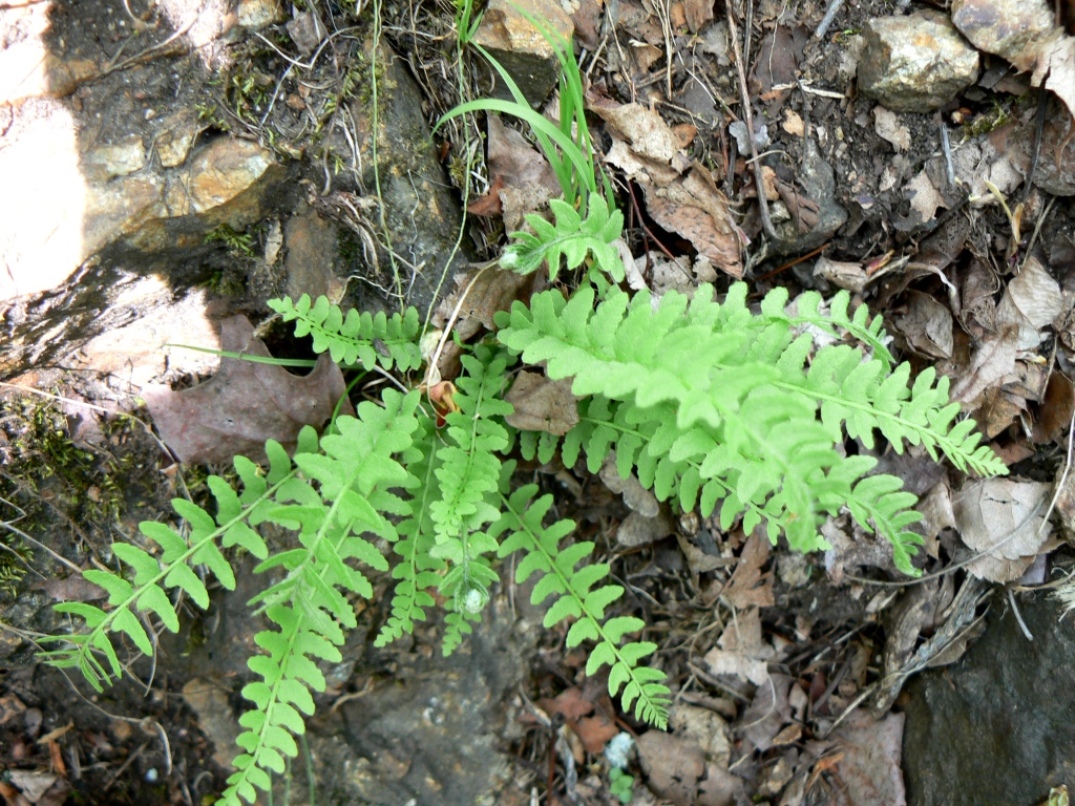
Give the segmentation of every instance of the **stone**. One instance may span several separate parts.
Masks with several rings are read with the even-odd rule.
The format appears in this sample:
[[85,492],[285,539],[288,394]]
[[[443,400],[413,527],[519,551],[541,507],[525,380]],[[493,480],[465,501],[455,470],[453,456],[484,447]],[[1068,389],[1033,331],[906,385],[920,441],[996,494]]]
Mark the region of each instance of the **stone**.
[[955,0],[952,5],[951,16],[952,23],[971,43],[984,52],[1001,56],[1010,62],[1018,64],[1032,43],[1050,34],[1055,27],[1053,10],[1046,3],[1023,0]]
[[1071,671],[1075,666],[1075,633],[1070,615],[1060,620],[1062,607],[1041,594],[1032,597],[1016,596],[1020,613],[1035,640],[1026,639],[1010,607],[994,599],[984,636],[971,646],[959,664],[926,672],[910,683],[905,692],[905,722],[902,765],[909,803],[925,806],[973,806],[988,803],[1038,803],[1047,796],[1050,787],[1075,780],[1075,721],[1072,717]]
[[236,17],[239,25],[248,31],[255,31],[281,21],[285,18],[281,3],[277,0],[239,0],[236,10]]
[[[490,0],[474,39],[475,43],[487,49],[512,77],[528,101],[535,107],[542,105],[558,81],[559,65],[553,45],[528,17],[539,21],[564,42],[567,43],[575,28],[572,20],[556,0],[521,0],[517,3],[510,0]],[[511,99],[511,93],[498,81],[496,93],[500,98]]]
[[286,293],[295,300],[305,293],[314,298],[324,295],[336,300],[342,296],[343,284],[338,278],[339,239],[336,227],[313,211],[302,211],[289,219],[284,226],[284,241],[286,248],[284,267],[287,279]]
[[266,173],[274,161],[271,152],[254,142],[226,137],[218,137],[195,153],[192,158],[189,179],[190,213],[202,213],[227,204],[255,185]]
[[153,142],[153,146],[162,167],[169,168],[177,167],[185,162],[201,129],[193,114],[185,110],[181,110],[164,118],[161,132]]
[[923,11],[904,17],[870,18],[864,29],[865,44],[858,70],[858,86],[861,93],[879,102],[892,111],[925,113],[940,108],[977,79],[979,67],[979,53],[966,42],[945,15],[932,11]]
[[142,169],[146,163],[146,152],[140,135],[132,135],[114,144],[98,146],[87,151],[81,159],[86,176],[106,180],[116,177],[126,176]]

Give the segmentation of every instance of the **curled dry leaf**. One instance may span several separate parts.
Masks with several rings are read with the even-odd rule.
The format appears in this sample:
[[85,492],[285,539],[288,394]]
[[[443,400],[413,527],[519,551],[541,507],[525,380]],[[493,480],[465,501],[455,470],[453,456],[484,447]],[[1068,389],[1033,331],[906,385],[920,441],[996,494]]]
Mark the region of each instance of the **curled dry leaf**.
[[[219,371],[213,378],[195,387],[177,392],[163,386],[151,387],[143,395],[163,440],[183,463],[226,463],[239,453],[256,461],[265,459],[264,444],[268,439],[275,439],[289,449],[294,447],[299,430],[307,424],[319,428],[329,420],[337,404],[347,393],[340,368],[324,353],[311,373],[303,377],[293,375],[280,366],[222,357]],[[267,358],[271,357],[263,342],[253,337],[253,326],[244,316],[236,316],[221,321],[221,344],[223,350]],[[345,401],[344,414],[353,412],[350,404]]]
[[814,274],[832,283],[838,287],[860,294],[864,289],[869,279],[865,269],[861,263],[853,262],[833,261],[822,255],[814,264]]
[[564,435],[579,422],[576,397],[571,393],[571,378],[553,381],[542,374],[534,372],[521,372],[505,398],[514,408],[514,412],[505,418],[508,423],[518,429],[530,431],[544,431],[560,436]]
[[966,569],[979,578],[997,582],[1007,582],[1019,577],[1045,547],[1051,531],[1043,526],[1050,490],[1049,485],[1037,482],[1023,482],[1007,479],[987,479],[968,484],[953,501],[953,513],[963,541],[969,548],[984,555],[969,564]]
[[933,358],[950,358],[953,352],[954,344],[953,320],[948,307],[941,304],[931,295],[911,289],[907,294],[907,302],[905,312],[895,318],[895,326],[914,350],[920,354]]
[[1054,320],[1068,308],[1059,285],[1037,259],[1030,256],[1020,273],[1010,281],[996,312],[998,324],[1014,324],[1018,326],[1018,349],[1025,350],[1036,348],[1042,341],[1041,330],[1052,324]]
[[514,301],[527,299],[532,289],[535,275],[523,275],[483,263],[464,274],[458,274],[454,276],[455,287],[434,312],[434,322],[441,327],[447,324],[457,306],[460,312],[455,327],[457,335],[464,341],[484,328],[491,331],[495,329],[494,317],[497,312],[508,310]]
[[490,115],[488,119],[488,171],[494,182],[495,191],[502,210],[505,228],[509,232],[517,229],[522,225],[525,215],[543,209],[549,200],[560,192],[558,181],[547,160],[517,131],[504,126],[498,116]]
[[606,159],[642,187],[648,210],[654,221],[667,231],[676,233],[690,241],[697,251],[711,260],[714,265],[737,279],[742,277],[740,249],[745,238],[732,218],[727,198],[717,187],[710,172],[689,158],[680,148],[680,140],[657,113],[638,104],[617,105],[591,98],[591,107],[607,124],[614,141]]

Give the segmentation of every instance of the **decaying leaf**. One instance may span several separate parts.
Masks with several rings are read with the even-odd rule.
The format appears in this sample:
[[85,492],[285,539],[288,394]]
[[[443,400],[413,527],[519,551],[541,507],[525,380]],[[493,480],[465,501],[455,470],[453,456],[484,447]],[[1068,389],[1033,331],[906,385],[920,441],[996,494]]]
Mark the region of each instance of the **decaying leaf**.
[[906,310],[895,318],[895,326],[915,351],[931,358],[950,358],[953,352],[953,321],[949,308],[937,301],[935,297],[915,290],[907,291]]
[[[296,376],[279,366],[222,357],[219,371],[213,378],[195,387],[177,392],[163,386],[149,387],[144,395],[154,421],[164,441],[183,463],[224,463],[241,454],[257,461],[265,459],[264,442],[273,439],[292,449],[299,431],[305,424],[320,428],[330,419],[337,404],[347,393],[340,368],[324,353],[311,373],[303,377]],[[236,316],[221,321],[221,344],[223,350],[268,358],[270,354],[262,341],[253,337],[253,326],[244,316]],[[350,404],[345,401],[344,413],[353,413]]]
[[464,274],[457,274],[454,278],[455,286],[436,309],[433,320],[438,327],[444,327],[458,306],[459,314],[454,327],[455,332],[461,341],[467,341],[483,328],[490,331],[494,329],[493,316],[499,311],[508,310],[514,301],[526,298],[532,289],[536,275],[523,275],[493,266],[479,266]]
[[832,283],[838,287],[857,293],[861,293],[867,284],[868,278],[866,271],[862,264],[855,262],[833,261],[822,255],[814,264],[814,274]]
[[719,646],[710,650],[704,658],[710,672],[715,675],[729,674],[737,676],[758,686],[762,686],[770,679],[766,661],[775,654],[773,647],[763,639],[759,608],[751,608],[737,614],[737,618],[726,626],[718,642]]
[[767,562],[770,552],[770,543],[756,531],[748,538],[731,579],[722,594],[732,606],[741,609],[752,607],[766,607],[774,604],[771,573],[762,574],[761,568]]
[[543,374],[534,372],[521,372],[505,398],[514,408],[514,412],[505,418],[508,423],[518,429],[530,431],[544,431],[560,436],[564,435],[579,422],[576,397],[571,392],[571,378],[553,381]]
[[613,145],[606,158],[607,162],[623,170],[627,177],[642,187],[650,214],[661,227],[684,237],[703,255],[710,259],[716,267],[736,278],[743,276],[740,250],[745,238],[731,216],[728,200],[717,187],[710,172],[685,154],[676,135],[657,113],[638,104],[617,105],[591,99],[591,108],[605,120],[613,137]]
[[522,134],[503,125],[498,116],[490,115],[488,119],[488,171],[496,186],[496,193],[500,202],[506,231],[510,232],[520,228],[526,214],[536,212],[544,208],[549,199],[559,194],[560,190],[558,182],[547,160],[526,139]]
[[862,711],[857,711],[848,717],[832,736],[839,750],[839,757],[829,773],[840,781],[842,798],[840,802],[850,804],[885,804],[889,806],[905,806],[906,796],[901,765],[902,744],[905,714],[892,713],[879,720]]
[[997,582],[1007,582],[1017,578],[1027,569],[1045,545],[1052,531],[1043,527],[1051,487],[1045,483],[1004,479],[987,479],[968,484],[953,500],[953,510],[957,526],[963,541],[969,548],[984,555],[969,564],[967,570],[979,578]]
[[1041,329],[1051,325],[1056,318],[1067,309],[1060,286],[1035,257],[1031,256],[1027,260],[1020,273],[1010,281],[996,312],[998,324],[1013,324],[1019,327],[1017,345],[1019,350],[1028,350],[1038,347],[1042,340]]
[[653,492],[645,488],[633,474],[625,478],[619,475],[616,465],[615,453],[613,451],[606,459],[599,474],[602,481],[608,489],[623,496],[624,503],[631,509],[648,518],[656,517],[660,511],[660,505]]

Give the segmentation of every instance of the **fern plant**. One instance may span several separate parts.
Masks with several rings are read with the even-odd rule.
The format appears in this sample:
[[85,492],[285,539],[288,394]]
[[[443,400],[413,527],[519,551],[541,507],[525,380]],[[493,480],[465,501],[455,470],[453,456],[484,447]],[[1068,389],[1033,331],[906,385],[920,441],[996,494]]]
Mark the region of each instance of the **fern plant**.
[[[117,638],[151,655],[157,625],[177,631],[179,593],[203,608],[210,604],[201,568],[230,590],[236,583],[226,550],[244,550],[258,558],[267,583],[251,604],[271,625],[255,637],[263,652],[248,661],[256,678],[241,691],[252,707],[241,719],[240,751],[221,802],[230,806],[252,801],[293,755],[325,682],[317,663],[338,661],[347,631],[358,625],[349,597],[374,595],[368,571],[390,572],[395,584],[389,615],[374,643],[382,647],[414,630],[441,598],[445,611],[444,653],[456,650],[479,619],[499,578],[495,561],[516,554],[518,583],[538,575],[531,600],[549,604],[543,626],[562,630],[565,646],[591,645],[587,674],[607,671],[609,691],[639,720],[664,728],[670,691],[658,666],[644,663],[658,648],[643,636],[647,624],[627,607],[606,563],[592,562],[595,544],[571,539],[574,523],[550,517],[553,500],[531,483],[513,490],[514,452],[548,463],[558,453],[569,468],[581,459],[595,473],[614,450],[617,469],[684,510],[718,511],[721,528],[764,529],[774,543],[782,537],[797,552],[826,548],[819,531],[824,519],[846,509],[861,526],[891,543],[895,566],[909,575],[920,537],[912,531],[915,498],[892,476],[870,474],[877,462],[870,454],[844,455],[849,437],[871,450],[881,435],[897,452],[912,444],[978,475],[1003,474],[1006,469],[948,400],[948,381],[927,369],[911,382],[909,365],[894,365],[880,321],[841,293],[827,303],[809,293],[790,305],[786,291],[774,290],[753,308],[740,282],[719,301],[714,287],[703,286],[691,297],[669,291],[659,300],[619,289],[625,271],[615,246],[623,218],[594,194],[585,217],[564,202],[553,204],[554,221],[532,221],[533,234],[516,234],[506,262],[517,271],[587,269],[574,294],[548,289],[496,316],[499,330],[462,357],[463,373],[447,387],[443,422],[423,404],[420,388],[404,393],[386,387],[379,402],[363,401],[353,416],[340,415],[321,437],[306,428],[292,457],[270,441],[267,469],[237,456],[238,490],[212,476],[213,512],[180,499],[173,504],[185,527],[144,522],[145,547],[116,544],[117,570],[84,572],[108,594],[108,609],[84,603],[61,604],[59,611],[83,618],[86,630],[52,639],[61,645],[45,656],[54,666],[77,667],[96,690],[118,679],[125,669]],[[347,365],[406,373],[420,366],[418,313],[371,317],[305,298],[269,303],[320,351]],[[580,421],[565,435],[519,431],[506,423],[513,407],[504,398],[518,363],[543,366],[551,379],[572,378]],[[257,529],[271,522],[292,539],[271,547]]]

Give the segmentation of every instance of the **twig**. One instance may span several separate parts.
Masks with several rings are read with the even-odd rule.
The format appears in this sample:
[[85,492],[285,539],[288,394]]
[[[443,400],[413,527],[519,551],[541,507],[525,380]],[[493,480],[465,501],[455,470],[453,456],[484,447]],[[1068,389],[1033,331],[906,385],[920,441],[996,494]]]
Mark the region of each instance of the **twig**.
[[816,29],[813,35],[815,39],[819,39],[823,38],[843,5],[844,0],[830,0],[825,14]]
[[952,158],[952,154],[949,133],[947,127],[943,121],[940,124],[940,130],[942,149],[945,160],[946,172],[946,178],[950,189],[954,190],[956,186],[956,178]]
[[756,187],[762,226],[766,235],[775,241],[779,241],[771,220],[765,193],[761,164],[757,160],[758,155],[754,132],[753,117],[747,85],[745,69],[739,44],[737,27],[731,3],[726,3],[726,9],[730,35],[737,67],[744,121],[746,123]]
[[1015,600],[1013,591],[1009,588],[1007,592],[1010,606],[1020,628],[1027,640],[1032,642],[1034,638],[1022,617],[1021,613]]

